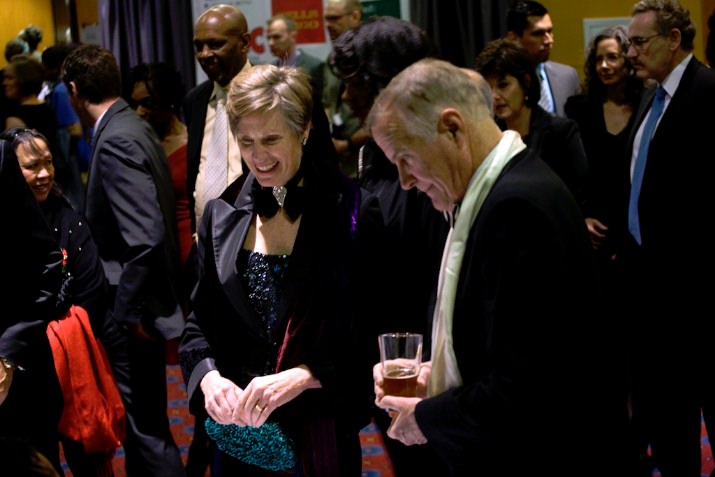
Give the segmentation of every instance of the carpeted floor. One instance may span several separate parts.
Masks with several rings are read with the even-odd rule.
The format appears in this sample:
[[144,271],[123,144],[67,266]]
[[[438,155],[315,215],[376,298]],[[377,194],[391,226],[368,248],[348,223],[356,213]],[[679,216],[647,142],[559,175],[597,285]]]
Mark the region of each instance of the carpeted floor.
[[[187,398],[184,383],[178,366],[167,366],[168,397],[168,412],[172,430],[177,444],[181,451],[185,464],[194,426],[194,419],[187,411]],[[361,436],[363,459],[363,477],[395,477],[389,457],[385,451],[382,436],[377,428],[372,424],[363,429]],[[124,466],[124,456],[123,449],[119,448],[114,459],[115,477],[126,477]],[[72,477],[72,474],[63,462],[66,477]]]
[[[167,366],[168,397],[169,407],[168,412],[172,430],[185,462],[193,433],[194,419],[188,412],[185,388],[178,366]],[[395,477],[390,459],[385,450],[383,438],[377,427],[373,425],[369,425],[362,430],[360,437],[362,445],[363,465],[362,477]],[[702,453],[702,477],[708,477],[715,468],[711,447],[703,424],[701,445]],[[125,477],[123,449],[119,448],[114,461],[115,477]],[[72,477],[72,474],[63,462],[66,477]],[[660,477],[660,473],[656,470],[651,477]]]

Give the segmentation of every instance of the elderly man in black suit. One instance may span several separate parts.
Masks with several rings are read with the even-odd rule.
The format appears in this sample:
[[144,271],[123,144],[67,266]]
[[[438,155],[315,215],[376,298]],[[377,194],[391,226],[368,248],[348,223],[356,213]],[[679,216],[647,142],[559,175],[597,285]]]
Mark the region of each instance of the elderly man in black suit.
[[93,149],[88,177],[85,216],[97,245],[109,286],[109,313],[123,327],[121,331],[105,338],[106,347],[127,413],[127,436],[124,442],[127,474],[131,476],[179,476],[184,474],[180,453],[171,434],[167,413],[166,362],[166,341],[180,336],[184,321],[179,299],[180,260],[174,211],[174,198],[168,162],[157,136],[149,124],[139,118],[126,101],[121,99],[120,74],[116,60],[110,51],[95,45],[82,45],[69,54],[62,66],[62,77],[70,94],[71,102],[85,127],[94,127]]
[[632,355],[633,408],[634,418],[651,447],[653,460],[663,476],[697,476],[701,474],[700,411],[701,406],[711,442],[715,440],[712,414],[715,410],[715,384],[709,377],[713,371],[712,338],[715,334],[715,322],[706,310],[711,309],[710,299],[715,283],[709,271],[715,267],[715,258],[708,217],[713,209],[712,180],[715,169],[711,151],[715,117],[710,113],[696,116],[695,111],[715,111],[715,70],[706,67],[692,55],[696,27],[687,10],[675,0],[644,0],[634,4],[628,30],[630,47],[627,53],[638,78],[655,83],[654,87],[644,92],[628,141],[621,174],[623,189],[620,204],[622,241],[616,256],[619,269],[624,271],[623,290],[624,315],[629,325],[628,345]]
[[[476,82],[458,68],[442,60],[424,59],[404,69],[379,95],[367,120],[374,138],[398,171],[403,188],[416,188],[428,194],[435,209],[457,215],[445,247],[433,323],[431,361],[420,368],[420,397],[399,397],[384,395],[381,364],[374,365],[377,406],[395,412],[388,434],[408,445],[428,444],[445,460],[446,475],[521,476],[541,472],[553,476],[617,474],[614,446],[627,424],[624,393],[613,384],[613,359],[605,320],[599,319],[594,308],[594,278],[588,234],[577,203],[559,177],[526,146],[517,132],[499,130]],[[579,457],[584,447],[598,455],[584,468]]]

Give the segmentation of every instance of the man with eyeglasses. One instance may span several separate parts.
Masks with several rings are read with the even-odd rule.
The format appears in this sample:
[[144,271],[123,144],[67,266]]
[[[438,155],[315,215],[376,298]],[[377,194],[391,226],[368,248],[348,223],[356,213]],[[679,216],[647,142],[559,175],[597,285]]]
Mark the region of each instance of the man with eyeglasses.
[[[359,147],[367,140],[368,134],[361,128],[362,122],[358,117],[354,116],[351,109],[341,98],[345,86],[341,79],[331,69],[326,59],[324,70],[324,74],[322,103],[330,123],[333,142],[339,155],[341,170],[352,177],[357,177],[357,156]],[[325,5],[324,14],[325,23],[332,43],[345,31],[356,27],[360,24],[362,17],[362,6],[360,0],[328,0]]]
[[506,23],[508,40],[519,44],[527,50],[532,57],[541,86],[541,96],[539,105],[548,112],[562,117],[566,117],[564,106],[568,98],[580,92],[580,82],[578,74],[573,67],[549,60],[550,53],[554,43],[553,24],[547,9],[541,4],[535,1],[515,1],[508,9]]
[[707,426],[715,399],[715,382],[711,378],[714,366],[712,344],[715,328],[710,300],[715,281],[711,272],[715,267],[715,256],[708,218],[713,209],[712,179],[715,175],[712,147],[715,126],[715,70],[708,69],[693,56],[695,27],[688,11],[675,0],[642,0],[633,6],[628,32],[631,45],[627,53],[638,78],[657,85],[645,91],[627,142],[621,177],[624,191],[620,196],[621,238],[615,261],[623,273],[623,288],[627,334],[626,342],[631,358],[632,407],[633,421],[651,447],[653,459],[662,476],[695,477],[701,473],[700,437],[701,406]]

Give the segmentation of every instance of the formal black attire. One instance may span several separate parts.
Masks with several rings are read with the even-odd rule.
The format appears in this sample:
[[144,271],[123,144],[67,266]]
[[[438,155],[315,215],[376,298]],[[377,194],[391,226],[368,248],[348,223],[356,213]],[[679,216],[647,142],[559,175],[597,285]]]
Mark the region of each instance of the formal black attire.
[[711,243],[708,217],[712,208],[711,179],[715,170],[715,164],[703,152],[712,149],[711,139],[715,126],[715,117],[706,114],[695,116],[693,111],[709,111],[715,108],[715,73],[693,57],[689,61],[652,137],[643,176],[638,205],[642,246],[637,244],[626,228],[630,188],[630,164],[635,134],[651,106],[656,89],[645,90],[628,142],[625,159],[621,165],[620,228],[617,264],[624,274],[623,295],[631,345],[634,414],[641,417],[657,465],[663,476],[696,476],[700,474],[700,438],[701,430],[700,407],[711,410],[715,394],[712,380],[700,378],[711,375],[714,364],[710,341],[715,332],[715,322],[708,317],[709,297],[715,284],[709,271],[715,266],[715,251]]
[[[203,141],[205,123],[208,106],[214,86],[214,81],[207,80],[190,90],[184,99],[183,108],[188,135],[187,148],[187,189],[189,193],[189,199],[193,230],[198,230],[196,222],[194,192],[200,163],[201,149]],[[307,156],[337,162],[337,155],[331,139],[330,126],[319,98],[314,95],[314,104],[312,120],[312,128],[305,149]]]
[[[376,143],[371,139],[361,148],[362,166],[358,177],[360,185],[376,197],[381,211],[384,228],[380,237],[378,266],[370,271],[370,292],[375,302],[382,304],[372,312],[370,339],[369,343],[374,363],[379,361],[377,337],[380,333],[403,332],[423,333],[424,359],[429,361],[433,312],[440,265],[445,242],[449,229],[448,217],[435,210],[429,197],[415,188],[404,190],[400,184],[397,168],[389,161]],[[396,476],[425,475],[438,475],[444,467],[444,462],[427,446],[406,446],[397,440],[388,437],[387,432],[391,419],[387,412],[376,407],[374,417],[383,434],[383,439],[392,461]]]
[[64,280],[62,269],[62,254],[45,221],[43,215],[20,170],[17,158],[10,143],[0,140],[0,217],[7,228],[6,233],[0,234],[0,247],[4,250],[3,269],[11,274],[0,289],[0,301],[5,309],[0,315],[0,357],[10,360],[23,368],[15,370],[7,398],[0,407],[0,436],[25,439],[49,459],[60,473],[58,425],[63,405],[63,400],[46,331],[49,321],[61,317],[65,310],[58,306],[57,300]]
[[[173,477],[184,474],[180,454],[171,433],[167,413],[166,364],[166,341],[180,336],[184,321],[180,300],[181,263],[178,246],[173,191],[168,162],[156,134],[148,123],[140,119],[121,97],[105,113],[96,129],[87,186],[86,217],[98,248],[109,287],[109,314],[125,329],[106,345],[108,354],[127,413],[127,436],[124,445],[128,475],[137,475]],[[151,341],[138,338],[128,329],[139,324],[155,339]]]
[[[192,412],[204,414],[204,399],[199,384],[208,371],[218,369],[221,375],[244,388],[253,377],[282,371],[304,363],[321,383],[322,389],[308,390],[275,411],[268,420],[279,422],[294,440],[302,475],[321,476],[359,476],[361,471],[359,432],[369,421],[372,387],[368,361],[360,342],[361,336],[355,314],[360,302],[357,292],[361,237],[369,223],[360,212],[362,199],[357,184],[339,173],[335,165],[303,156],[305,204],[297,237],[290,256],[262,256],[242,248],[255,211],[252,189],[259,188],[252,174],[245,174],[231,185],[220,198],[209,202],[199,232],[199,281],[192,297],[192,310],[183,333],[179,354]],[[257,274],[253,264],[265,261],[278,265],[281,272],[274,283],[277,293],[261,294],[276,301],[274,315],[256,306],[250,295],[256,290],[248,281]],[[240,475],[264,475],[258,468],[220,454],[222,472],[247,472]],[[265,322],[271,314],[275,320],[270,326]]]
[[[581,140],[579,128],[573,120],[549,114],[544,109],[537,105],[532,110],[528,135],[522,137],[524,141],[530,149],[534,150],[557,174],[565,183],[580,205],[583,205],[588,171],[588,164],[585,150]],[[503,131],[507,128],[503,121],[497,121]]]
[[[613,332],[593,309],[595,287],[588,234],[579,208],[562,181],[528,148],[511,159],[495,182],[469,231],[455,296],[452,333],[454,354],[464,384],[417,403],[414,416],[430,447],[434,448],[448,465],[447,476],[520,476],[542,472],[551,476],[594,475],[618,475],[615,453],[609,447],[624,437],[626,420],[625,405],[613,384],[613,365],[609,336]],[[583,466],[583,449],[596,456]]]
[[[118,324],[107,312],[107,291],[106,280],[97,248],[91,235],[87,223],[72,207],[68,199],[55,188],[40,207],[59,247],[66,251],[67,255],[65,273],[68,277],[60,295],[67,309],[72,305],[80,306],[87,312],[94,335],[106,345],[116,344],[116,337],[122,333]],[[86,453],[81,443],[61,436],[64,455],[73,477],[96,477],[100,465],[104,465],[105,455]],[[108,352],[112,355],[122,351],[109,348]]]

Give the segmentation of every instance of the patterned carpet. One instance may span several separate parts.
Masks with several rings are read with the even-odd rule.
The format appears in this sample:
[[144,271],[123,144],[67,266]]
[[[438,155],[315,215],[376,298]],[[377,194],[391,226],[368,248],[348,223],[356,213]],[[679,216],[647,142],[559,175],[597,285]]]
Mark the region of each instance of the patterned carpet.
[[[181,451],[185,463],[194,428],[194,418],[187,411],[187,399],[185,386],[178,366],[167,366],[168,400],[169,407],[168,412],[172,430],[176,441]],[[385,451],[382,436],[377,428],[373,425],[369,425],[361,431],[361,438],[363,458],[363,477],[395,477],[389,457]],[[114,460],[115,477],[126,477],[124,466],[124,451],[119,447]],[[64,462],[65,477],[73,476]]]
[[[185,462],[194,427],[194,418],[188,413],[186,392],[182,377],[178,366],[167,366],[168,399],[169,407],[168,412],[172,430]],[[362,477],[395,477],[390,459],[385,451],[383,438],[377,427],[371,424],[363,429],[360,436],[362,445],[363,465]],[[711,447],[703,424],[701,441],[702,457],[702,477],[708,477],[715,468]],[[119,448],[114,461],[115,477],[127,477],[124,468],[124,456],[123,449]],[[66,477],[73,477],[71,473],[63,462]],[[660,477],[660,473],[656,469],[651,477]]]

